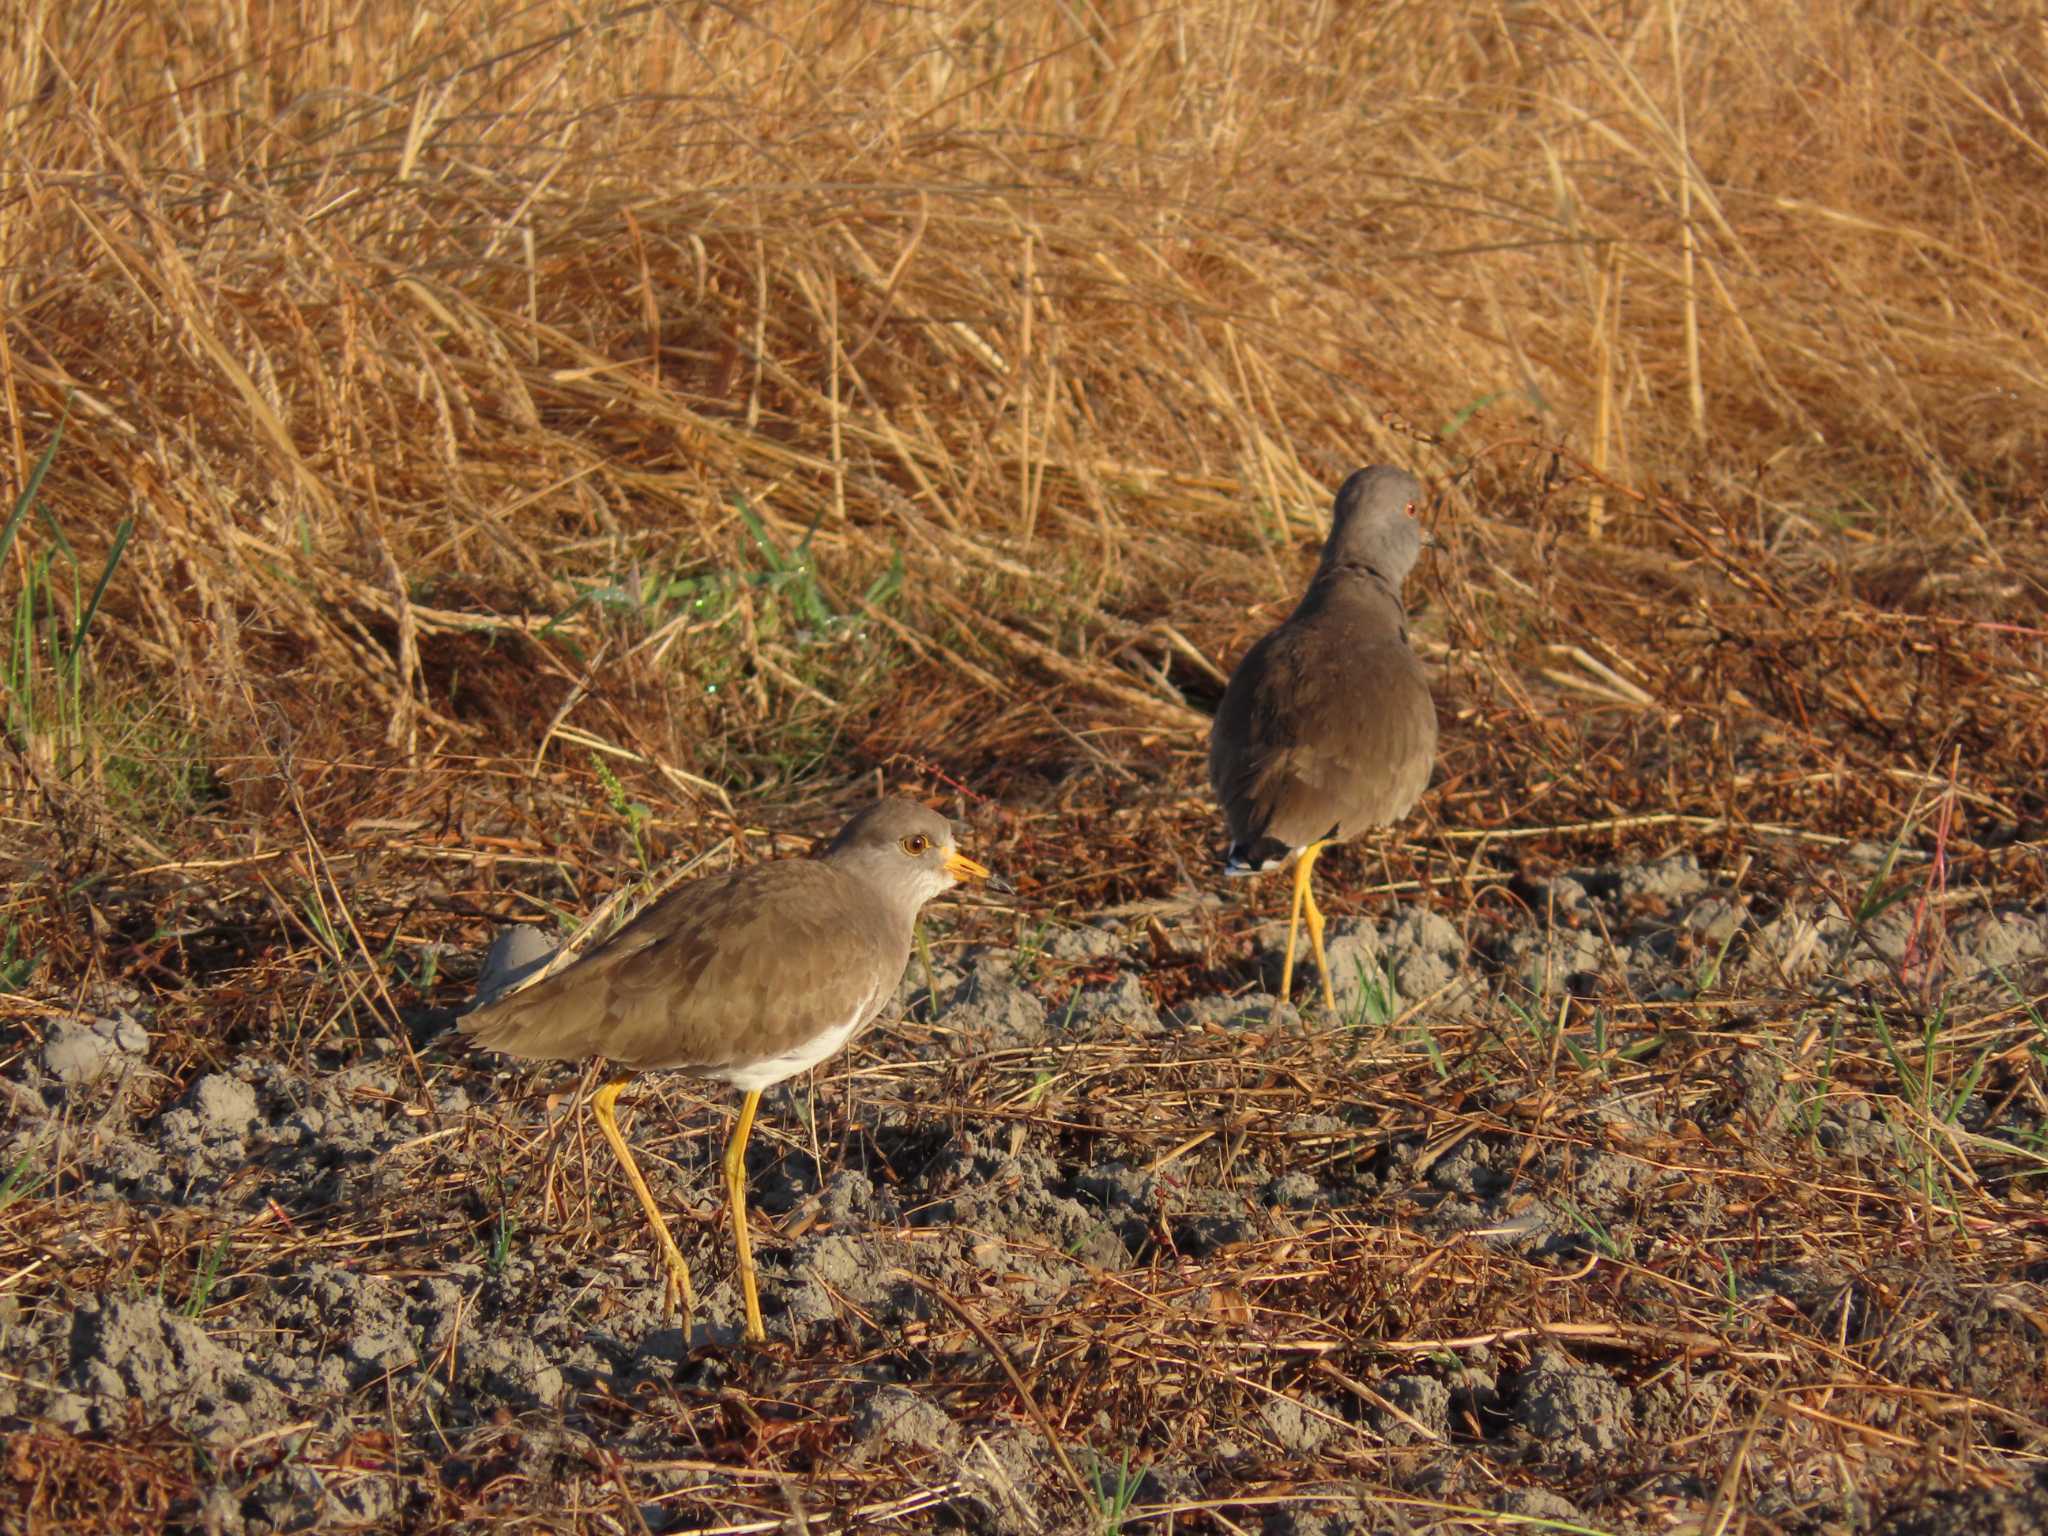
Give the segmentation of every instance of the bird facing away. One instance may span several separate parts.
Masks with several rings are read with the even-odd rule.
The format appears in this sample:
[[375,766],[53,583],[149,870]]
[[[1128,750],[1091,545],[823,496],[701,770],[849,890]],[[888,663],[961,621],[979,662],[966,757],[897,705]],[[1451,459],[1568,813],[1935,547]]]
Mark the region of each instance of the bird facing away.
[[746,1093],[722,1163],[735,1233],[748,1340],[764,1341],[745,1207],[745,1150],[763,1089],[821,1062],[874,1020],[895,992],[908,963],[916,916],[926,902],[966,878],[1008,887],[958,850],[948,821],[920,804],[888,797],[854,815],[817,859],[782,860],[684,884],[652,904],[591,953],[538,983],[467,1013],[457,1027],[483,1047],[530,1059],[579,1060],[598,1056],[616,1070],[591,1099],[592,1110],[652,1227],[666,1272],[665,1301],[681,1310],[687,1339],[695,1310],[688,1269],[615,1121],[614,1103],[633,1071],[674,1069],[732,1084]]
[[1297,860],[1281,996],[1290,992],[1297,932],[1304,909],[1328,1007],[1336,1008],[1323,942],[1324,921],[1309,884],[1314,863],[1322,848],[1405,817],[1428,783],[1438,738],[1435,712],[1424,669],[1408,642],[1400,589],[1427,541],[1413,514],[1423,490],[1412,474],[1379,465],[1351,473],[1335,498],[1332,524],[1317,569],[1291,616],[1249,648],[1230,678],[1212,726],[1209,761],[1211,786],[1224,811],[1229,842],[1224,872],[1244,876]]

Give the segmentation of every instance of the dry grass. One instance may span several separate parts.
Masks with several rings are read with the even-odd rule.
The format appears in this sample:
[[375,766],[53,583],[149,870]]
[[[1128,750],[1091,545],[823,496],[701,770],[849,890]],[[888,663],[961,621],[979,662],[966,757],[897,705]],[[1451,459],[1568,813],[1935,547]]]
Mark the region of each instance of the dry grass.
[[[1929,6],[1878,29],[1833,6],[1688,19],[1675,72],[1665,10],[1395,8],[1372,18],[1247,4],[1074,19],[1023,7],[957,19],[837,5],[726,14],[643,7],[584,22],[551,9],[471,7],[415,29],[408,8],[370,5],[307,14],[28,5],[8,61],[4,396],[19,479],[65,426],[42,499],[91,580],[122,518],[136,531],[92,631],[94,703],[74,742],[15,731],[9,781],[46,792],[196,757],[233,810],[267,805],[280,751],[414,770],[497,750],[536,764],[563,753],[562,728],[745,793],[915,750],[1010,789],[1003,767],[1065,773],[1078,749],[1046,719],[1194,730],[1174,691],[1205,679],[1160,623],[1224,661],[1252,622],[1237,605],[1283,598],[1334,475],[1361,459],[1398,458],[1444,483],[1446,638],[1494,701],[1515,703],[1542,643],[1593,643],[1667,710],[1720,704],[1716,684],[1831,738],[1876,730],[1885,751],[1924,769],[1964,722],[1950,670],[2009,672],[2040,638],[1934,624],[1939,615],[2038,622],[2044,174],[2035,23]],[[1932,687],[1862,701],[1758,696],[1802,642]],[[15,580],[51,536],[31,521],[14,547]],[[818,585],[774,568],[808,540]],[[767,555],[734,510],[743,500],[783,555]]]
[[[1926,854],[1944,806],[1946,877],[2003,898],[2040,895],[2048,754],[2048,550],[2039,423],[2048,419],[2048,109],[2043,6],[1678,4],[1033,6],[453,7],[10,3],[0,45],[0,460],[16,489],[50,464],[1,561],[0,976],[51,1000],[115,982],[150,993],[172,1079],[248,1045],[304,1051],[347,1013],[384,1020],[436,989],[436,944],[474,945],[481,914],[587,907],[622,878],[751,823],[811,826],[878,776],[924,791],[965,785],[986,846],[1048,914],[1169,898],[1200,876],[1212,828],[1197,757],[1218,674],[1293,591],[1342,471],[1386,458],[1432,480],[1444,549],[1415,588],[1447,718],[1444,764],[1411,841],[1327,860],[1339,889],[1416,880],[1457,903],[1514,869],[1679,844],[1794,887],[1818,848],[1897,837]],[[1237,961],[1221,949],[1163,987],[1215,987]]]

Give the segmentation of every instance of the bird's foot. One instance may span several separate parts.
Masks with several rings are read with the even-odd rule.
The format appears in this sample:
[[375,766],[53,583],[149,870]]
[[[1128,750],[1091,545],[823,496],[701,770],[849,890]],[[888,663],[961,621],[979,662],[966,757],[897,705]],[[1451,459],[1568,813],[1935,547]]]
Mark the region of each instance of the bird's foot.
[[692,1336],[694,1328],[694,1296],[688,1268],[680,1253],[671,1243],[665,1244],[662,1255],[664,1270],[664,1310],[666,1315],[678,1318],[686,1344]]

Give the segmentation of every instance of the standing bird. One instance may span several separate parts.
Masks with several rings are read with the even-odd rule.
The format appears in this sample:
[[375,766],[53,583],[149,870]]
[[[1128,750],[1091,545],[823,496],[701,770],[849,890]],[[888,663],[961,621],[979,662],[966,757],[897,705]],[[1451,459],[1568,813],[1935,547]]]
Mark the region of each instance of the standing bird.
[[746,1093],[723,1159],[750,1342],[764,1341],[745,1207],[745,1150],[763,1089],[824,1061],[874,1020],[894,994],[907,966],[916,916],[926,902],[965,878],[1011,889],[957,849],[949,822],[921,805],[893,797],[875,802],[848,821],[819,858],[776,861],[684,884],[652,904],[591,953],[535,985],[471,1011],[457,1027],[485,1048],[528,1059],[578,1060],[599,1056],[617,1069],[589,1102],[644,1211],[666,1270],[665,1301],[682,1310],[686,1338],[694,1310],[689,1271],[615,1121],[614,1104],[633,1071],[675,1069],[737,1085]]
[[1281,996],[1289,995],[1298,927],[1304,909],[1328,1007],[1337,1008],[1323,944],[1324,921],[1311,890],[1311,870],[1322,848],[1405,817],[1429,781],[1438,736],[1435,712],[1424,669],[1408,642],[1400,588],[1428,540],[1413,516],[1423,490],[1412,474],[1378,465],[1351,473],[1336,495],[1332,524],[1316,572],[1291,616],[1250,647],[1229,680],[1212,727],[1209,760],[1211,786],[1224,811],[1229,840],[1224,872],[1244,876],[1296,859]]

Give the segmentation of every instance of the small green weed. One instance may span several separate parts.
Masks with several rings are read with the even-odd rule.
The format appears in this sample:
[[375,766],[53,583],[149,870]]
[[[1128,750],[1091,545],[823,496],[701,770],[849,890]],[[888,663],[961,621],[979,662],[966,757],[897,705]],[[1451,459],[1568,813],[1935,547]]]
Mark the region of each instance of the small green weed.
[[1435,1036],[1424,1022],[1417,1027],[1411,1041],[1427,1058],[1440,1081],[1448,1080],[1450,1073],[1449,1065]]
[[1114,1536],[1122,1530],[1137,1500],[1146,1469],[1142,1467],[1133,1470],[1128,1450],[1114,1468],[1088,1450],[1084,1450],[1091,1487],[1095,1498],[1095,1536]]
[[644,871],[650,869],[648,851],[641,833],[653,816],[650,808],[642,802],[631,798],[603,755],[592,750],[589,755],[593,770],[603,789],[607,804],[615,816],[621,821],[632,844],[637,864]]
[[1912,874],[1893,882],[1892,874],[1906,840],[1913,832],[1916,822],[1909,817],[1887,848],[1857,902],[1852,917],[1858,928],[1866,925],[1898,902],[1917,894],[1923,878]]
[[123,519],[116,527],[104,562],[89,590],[78,554],[39,496],[64,435],[61,421],[0,528],[0,571],[10,568],[10,557],[34,511],[48,540],[44,547],[11,563],[22,575],[10,612],[0,612],[0,691],[6,695],[0,725],[15,749],[56,778],[73,778],[104,762],[106,752],[95,714],[87,645],[95,619],[133,535],[134,519]]
[[1391,981],[1376,960],[1370,964],[1362,958],[1353,963],[1358,996],[1349,1023],[1354,1030],[1366,1028],[1385,1029],[1399,1012],[1397,995]]
[[[570,617],[588,609],[619,615],[647,635],[676,624],[698,639],[675,649],[676,662],[701,698],[718,700],[747,678],[750,657],[773,679],[821,708],[796,710],[783,717],[766,752],[778,779],[792,783],[807,776],[837,751],[841,710],[837,707],[865,670],[886,659],[887,651],[869,642],[859,605],[838,604],[817,573],[811,547],[823,508],[792,549],[783,547],[744,496],[727,497],[745,533],[742,559],[731,568],[705,567],[694,552],[681,564],[648,570],[636,551],[627,567],[589,583],[537,633],[580,651],[563,629]],[[882,610],[897,603],[903,589],[907,567],[900,548],[862,593],[862,604]]]
[[1740,926],[1732,926],[1712,955],[1702,959],[1691,980],[1690,994],[1694,999],[1705,995],[1721,978],[1728,952],[1740,931]]
[[24,1180],[33,1163],[34,1154],[32,1150],[23,1153],[10,1170],[0,1180],[0,1210],[4,1210],[17,1200],[25,1198],[32,1194],[42,1181],[37,1179]]
[[1071,992],[1069,996],[1056,1031],[1057,1037],[1063,1039],[1071,1039],[1070,1032],[1073,1018],[1082,990],[1077,986]]
[[1601,1255],[1617,1261],[1626,1257],[1623,1245],[1611,1235],[1605,1226],[1580,1207],[1575,1200],[1565,1197],[1563,1204],[1564,1211],[1575,1227]]
[[1039,978],[1046,953],[1051,925],[1043,920],[1027,923],[1018,941],[1013,967],[1013,973],[1019,985],[1028,985]]
[[493,1275],[503,1274],[512,1252],[518,1229],[509,1201],[505,1200],[501,1189],[500,1203],[493,1218],[491,1243],[486,1262],[488,1271]]
[[230,1235],[224,1232],[214,1244],[203,1250],[194,1277],[192,1289],[182,1310],[185,1316],[196,1320],[203,1312],[212,1294],[230,1252]]
[[1099,1221],[1091,1226],[1081,1230],[1063,1246],[1063,1252],[1067,1258],[1078,1258],[1084,1248],[1098,1236],[1108,1230],[1108,1222]]
[[1838,1019],[1831,1024],[1826,1050],[1815,1076],[1815,1085],[1811,1091],[1798,1095],[1795,1116],[1801,1135],[1811,1142],[1817,1136],[1824,1106],[1833,1094],[1836,1065],[1841,1035],[1841,1025]]
[[825,510],[822,506],[793,552],[783,551],[745,498],[733,493],[728,499],[745,525],[766,569],[753,575],[750,584],[766,596],[781,600],[764,605],[763,612],[771,629],[779,621],[792,621],[795,625],[827,629],[841,618],[827,601],[817,579],[811,555],[811,543]]
[[20,992],[25,990],[36,969],[37,957],[27,950],[19,924],[8,922],[0,925],[0,992]]
[[1446,439],[1452,438],[1472,421],[1476,415],[1494,403],[1519,396],[1526,400],[1537,414],[1547,414],[1549,407],[1543,395],[1532,383],[1524,386],[1493,391],[1480,395],[1458,410],[1439,427],[1439,435]]
[[1959,1078],[1941,1082],[1943,1062],[1955,1053],[1942,1037],[1947,1008],[1938,1006],[1923,1022],[1919,1069],[1910,1068],[1880,1008],[1871,1008],[1873,1026],[1898,1077],[1903,1099],[1926,1118],[1951,1126],[1956,1124],[1969,1099],[1973,1096],[1993,1050],[1987,1043]]
[[2048,1064],[2048,1024],[2036,1000],[2028,996],[2002,968],[1993,965],[1992,971],[2033,1025],[2038,1039],[2031,1044],[2031,1050],[2036,1059]]
[[1913,1175],[1914,1188],[1930,1206],[1940,1206],[1960,1229],[1962,1216],[1945,1163],[1937,1153],[1933,1132],[1936,1124],[1954,1130],[1988,1063],[1993,1048],[1988,1043],[1959,1077],[1943,1071],[1943,1062],[1955,1054],[1942,1037],[1947,1008],[1939,1007],[1929,1014],[1923,1025],[1918,1068],[1909,1063],[1881,1008],[1871,1007],[1872,1023],[1898,1081],[1898,1098],[1921,1120],[1921,1127],[1911,1127],[1887,1105],[1885,1115],[1898,1154]]

